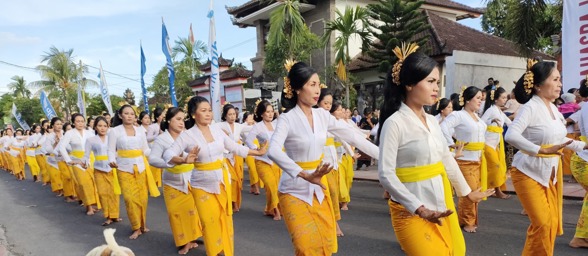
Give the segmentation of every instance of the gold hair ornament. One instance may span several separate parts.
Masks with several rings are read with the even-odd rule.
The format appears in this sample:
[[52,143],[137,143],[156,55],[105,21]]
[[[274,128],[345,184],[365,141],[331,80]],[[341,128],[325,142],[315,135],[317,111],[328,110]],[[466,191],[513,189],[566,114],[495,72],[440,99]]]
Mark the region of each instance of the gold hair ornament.
[[436,108],[439,112],[440,110],[440,99],[437,100]]
[[464,98],[464,92],[467,87],[466,86],[462,86],[462,88],[461,92],[459,96],[459,105],[463,107],[465,105]]
[[534,86],[534,75],[531,69],[538,61],[537,61],[533,59],[528,59],[527,62],[527,67],[526,71],[524,75],[524,88],[527,95],[530,95]]
[[254,116],[257,116],[257,110],[259,105],[262,101],[262,98],[259,98],[255,103],[254,114],[253,112]]
[[408,45],[403,42],[400,48],[397,46],[393,51],[393,52],[396,56],[398,59],[396,63],[394,65],[392,69],[392,77],[393,81],[396,85],[400,85],[400,74],[399,74],[403,63],[406,58],[411,54],[415,52],[416,52],[419,47],[416,43],[409,43]]
[[497,91],[498,86],[494,86],[491,88],[490,95],[490,100],[494,101],[495,93],[496,89]]
[[322,83],[320,85],[321,90],[322,89],[328,88],[326,84]]
[[294,60],[290,59],[289,59],[285,62],[284,66],[286,70],[286,75],[284,78],[284,86],[283,93],[285,93],[285,97],[290,100],[293,96],[293,91],[290,84],[290,80],[288,77],[288,75],[292,67],[296,62]]

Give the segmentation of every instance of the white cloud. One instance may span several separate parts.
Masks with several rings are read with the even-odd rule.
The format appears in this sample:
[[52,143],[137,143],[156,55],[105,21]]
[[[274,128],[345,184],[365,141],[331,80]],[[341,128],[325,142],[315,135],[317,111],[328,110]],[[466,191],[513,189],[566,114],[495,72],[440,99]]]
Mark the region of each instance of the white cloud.
[[42,40],[38,37],[28,36],[21,36],[11,32],[0,32],[0,46],[4,46],[8,45],[17,44],[21,45],[24,44],[33,44],[38,43]]

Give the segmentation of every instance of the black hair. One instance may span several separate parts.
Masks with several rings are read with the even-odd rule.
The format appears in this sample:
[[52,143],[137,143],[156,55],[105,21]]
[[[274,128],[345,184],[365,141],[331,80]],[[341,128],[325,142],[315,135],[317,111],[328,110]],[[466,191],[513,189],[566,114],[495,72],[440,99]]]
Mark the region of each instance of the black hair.
[[579,89],[577,88],[571,88],[566,92],[568,93],[572,93],[573,94]]
[[399,84],[396,84],[393,80],[391,71],[386,75],[386,79],[384,85],[384,101],[382,104],[380,116],[380,120],[381,124],[378,129],[376,144],[379,144],[379,140],[383,124],[389,117],[399,110],[401,103],[405,100],[407,92],[407,86],[413,86],[428,76],[438,65],[436,61],[423,53],[419,52],[415,52],[407,56],[402,65],[399,72]]
[[237,111],[235,107],[231,104],[225,104],[223,107],[222,111],[221,118],[222,121],[226,121],[226,115],[228,114],[229,110],[234,109],[236,111]]
[[33,132],[34,133],[37,127],[41,127],[40,126],[39,124],[33,124],[31,127],[30,132]]
[[142,120],[144,117],[150,115],[145,111],[141,111],[139,115],[139,118],[137,120],[138,125],[142,125]]
[[122,106],[116,111],[116,112],[114,116],[111,120],[112,124],[112,127],[115,127],[119,125],[123,124],[123,122],[120,116],[121,116],[125,108],[132,108],[130,109],[134,111],[132,112],[135,113],[134,110],[131,105],[127,104],[126,104]]
[[296,91],[300,90],[310,79],[313,75],[317,73],[315,69],[303,62],[298,62],[293,65],[287,75],[290,84],[290,88],[292,93],[292,97],[290,99],[286,98],[286,94],[282,93],[281,99],[281,103],[284,108],[286,108],[286,113],[290,109],[294,108],[297,103],[297,95]]
[[156,107],[153,111],[152,115],[152,119],[153,119],[155,123],[157,119],[157,118],[163,114],[164,110],[164,109],[160,107]]
[[66,131],[66,127],[69,126],[71,128],[73,128],[71,123],[70,122],[66,122],[64,123],[62,128],[64,132]]
[[15,137],[16,135],[16,133],[21,132],[21,135],[24,135],[24,133],[23,129],[19,128],[18,127],[14,133]]
[[50,122],[50,127],[52,130],[54,126],[57,121],[62,121],[62,119],[58,117],[53,117]]
[[268,106],[271,106],[273,109],[273,105],[267,100],[263,100],[259,102],[255,109],[254,117],[254,121],[257,122],[261,122],[263,119],[262,115],[266,112]]
[[184,112],[182,108],[176,107],[171,107],[167,109],[165,116],[161,123],[160,128],[163,131],[167,131],[165,130],[169,129],[169,123],[177,114],[181,112],[183,113]]
[[329,111],[330,113],[334,113],[339,107],[343,107],[342,106],[341,102],[336,101],[334,102],[333,102],[330,110]]
[[96,120],[92,117],[88,117],[87,120],[87,124],[85,125],[89,126],[91,121]]
[[432,115],[436,115],[441,113],[445,108],[447,108],[452,101],[446,98],[441,98],[437,103],[433,105],[431,109]]
[[[321,100],[322,102],[326,96],[330,96],[333,97],[333,94],[331,90],[327,88],[322,88],[320,92],[319,100],[318,98],[317,104],[320,104]],[[318,107],[318,106],[319,105],[315,106]]]
[[366,107],[363,112],[364,116],[366,116],[367,118],[368,115],[373,113],[372,109],[370,107]]
[[578,90],[581,97],[588,97],[588,88],[587,79],[582,79],[584,80],[580,81],[580,86]]
[[464,108],[466,103],[474,98],[478,93],[484,91],[475,86],[469,86],[463,91],[461,95],[463,102],[464,105],[462,107],[458,102],[457,106],[453,106],[455,111],[456,110],[458,111]]
[[111,116],[109,112],[104,111],[102,114],[103,117],[110,116]]
[[46,123],[48,123],[51,121],[46,119],[44,121],[43,119],[40,125],[41,127],[41,134],[45,134],[46,130],[44,127],[45,122]]
[[515,98],[519,103],[524,104],[528,102],[536,92],[535,87],[540,86],[544,83],[554,70],[556,67],[554,62],[540,61],[531,67],[531,71],[533,75],[533,80],[534,86],[532,89],[530,94],[527,94],[525,90],[524,79],[525,74],[523,74],[517,82],[514,89]]
[[72,125],[75,124],[75,119],[80,116],[84,119],[85,119],[83,115],[79,113],[74,113],[73,115],[72,113],[71,119],[71,123]]
[[188,129],[192,128],[196,123],[196,122],[193,116],[196,112],[199,104],[205,102],[209,102],[207,99],[201,96],[195,96],[190,99],[188,103],[188,107],[187,118],[185,122],[185,128]]
[[242,120],[241,121],[242,123],[245,122],[245,121],[251,113],[248,112],[248,111],[244,111],[246,112],[243,112]]
[[[501,87],[495,88],[494,95],[492,95],[492,89],[489,91],[487,93],[484,106],[483,113],[484,113],[493,105],[494,105],[496,101],[502,94],[507,93],[505,89]],[[490,97],[494,96],[493,97],[493,98]]]
[[94,123],[93,127],[92,127],[96,135],[98,135],[97,128],[98,123],[101,121],[105,122],[108,128],[109,125],[108,122],[104,116],[99,116],[95,119]]

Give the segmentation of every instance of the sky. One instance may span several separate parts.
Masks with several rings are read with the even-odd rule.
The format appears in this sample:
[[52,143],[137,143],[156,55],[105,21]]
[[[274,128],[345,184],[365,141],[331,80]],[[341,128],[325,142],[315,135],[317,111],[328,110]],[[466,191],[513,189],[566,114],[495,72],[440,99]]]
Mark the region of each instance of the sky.
[[[206,0],[140,0],[76,0],[18,0],[3,4],[3,9],[0,13],[0,95],[9,92],[8,85],[14,75],[23,76],[27,82],[42,80],[37,71],[29,69],[41,64],[41,57],[52,46],[65,50],[73,49],[75,59],[94,67],[99,67],[101,62],[104,70],[120,75],[106,74],[107,85],[111,95],[122,95],[125,89],[129,88],[135,92],[136,99],[140,99],[140,43],[145,51],[147,71],[145,77],[146,86],[150,85],[154,76],[160,68],[165,65],[165,58],[161,49],[161,22],[163,16],[170,39],[170,44],[179,37],[188,37],[190,24],[192,24],[195,38],[208,44],[209,22],[207,15],[210,1]],[[215,0],[214,4],[217,45],[224,58],[234,58],[235,62],[240,62],[251,68],[250,59],[256,55],[255,28],[240,28],[233,25],[224,6],[238,6],[249,0]],[[474,7],[485,6],[481,0],[453,0]],[[480,30],[480,19],[469,19],[460,23]],[[85,77],[98,81],[98,70],[91,67]],[[89,93],[98,93],[98,88],[87,88]],[[32,93],[36,92],[37,88],[31,88]]]

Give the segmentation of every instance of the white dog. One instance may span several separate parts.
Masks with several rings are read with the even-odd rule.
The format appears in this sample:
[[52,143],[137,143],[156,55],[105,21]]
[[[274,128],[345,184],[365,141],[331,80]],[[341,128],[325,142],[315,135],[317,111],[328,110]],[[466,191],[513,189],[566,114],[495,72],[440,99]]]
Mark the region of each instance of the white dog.
[[135,254],[128,248],[120,246],[116,242],[114,237],[115,229],[110,228],[103,231],[104,235],[107,245],[102,245],[91,250],[86,256],[135,256]]

